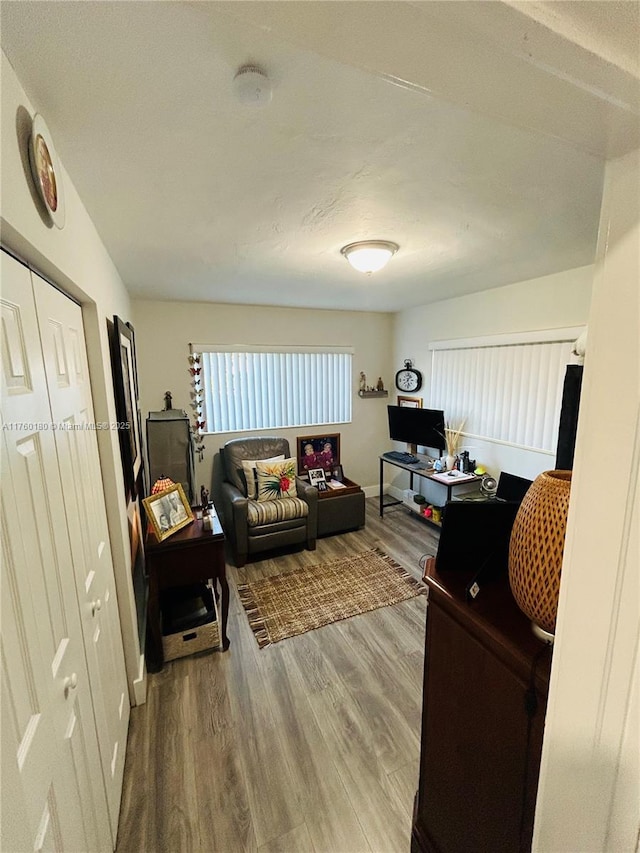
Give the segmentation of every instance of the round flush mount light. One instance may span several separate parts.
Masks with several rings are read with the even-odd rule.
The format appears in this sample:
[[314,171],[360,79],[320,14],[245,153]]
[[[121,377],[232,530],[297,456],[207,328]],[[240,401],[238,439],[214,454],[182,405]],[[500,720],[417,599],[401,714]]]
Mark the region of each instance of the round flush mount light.
[[272,85],[265,71],[256,65],[243,65],[234,76],[233,87],[236,97],[241,103],[253,106],[262,107],[268,104],[272,98]]
[[398,244],[388,241],[362,241],[349,244],[343,247],[341,251],[352,267],[358,271],[369,274],[381,270],[399,249]]

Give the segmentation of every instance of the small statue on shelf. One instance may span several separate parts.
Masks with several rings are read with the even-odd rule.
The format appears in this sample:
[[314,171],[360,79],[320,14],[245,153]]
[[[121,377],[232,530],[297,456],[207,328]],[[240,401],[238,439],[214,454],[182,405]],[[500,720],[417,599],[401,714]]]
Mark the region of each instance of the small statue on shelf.
[[165,410],[165,411],[173,409],[172,408],[172,395],[170,391],[166,391],[164,396]]
[[383,381],[381,377],[379,377],[377,383],[376,390],[379,391],[384,391],[384,385]]
[[359,390],[363,392],[367,390],[366,381],[366,375],[365,373],[361,371],[360,373],[359,382]]

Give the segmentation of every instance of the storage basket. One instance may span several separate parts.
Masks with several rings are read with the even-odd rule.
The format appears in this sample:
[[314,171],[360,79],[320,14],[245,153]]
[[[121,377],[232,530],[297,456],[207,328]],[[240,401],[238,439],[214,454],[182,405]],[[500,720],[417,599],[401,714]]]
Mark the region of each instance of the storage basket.
[[219,628],[217,618],[212,621],[184,631],[163,636],[163,644],[164,660],[168,661],[220,646]]
[[205,583],[200,583],[163,591],[163,645],[164,659],[168,661],[219,646],[220,642],[219,626],[215,599],[212,588]]

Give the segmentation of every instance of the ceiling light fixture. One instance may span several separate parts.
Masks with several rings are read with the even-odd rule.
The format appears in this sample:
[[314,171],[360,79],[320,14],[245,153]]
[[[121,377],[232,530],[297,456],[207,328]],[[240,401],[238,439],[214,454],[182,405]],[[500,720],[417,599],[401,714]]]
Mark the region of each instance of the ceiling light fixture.
[[349,244],[340,249],[342,253],[355,270],[369,274],[381,270],[399,249],[398,244],[388,241],[362,241]]
[[236,97],[242,103],[253,106],[262,107],[270,103],[272,96],[272,85],[265,71],[260,67],[253,65],[244,65],[237,72],[233,81],[233,86]]

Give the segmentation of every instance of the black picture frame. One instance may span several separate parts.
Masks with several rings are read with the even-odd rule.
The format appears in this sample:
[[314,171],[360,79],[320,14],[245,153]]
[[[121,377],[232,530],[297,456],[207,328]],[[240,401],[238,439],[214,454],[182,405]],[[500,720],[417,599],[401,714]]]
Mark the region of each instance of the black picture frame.
[[331,471],[331,478],[335,480],[340,483],[343,483],[344,477],[342,465],[338,464],[339,465],[334,465]]
[[142,467],[142,449],[139,414],[135,349],[135,335],[133,327],[121,320],[118,316],[114,315],[113,323],[109,323],[109,336],[118,432],[126,495],[131,500],[135,500],[137,493],[137,483]]

